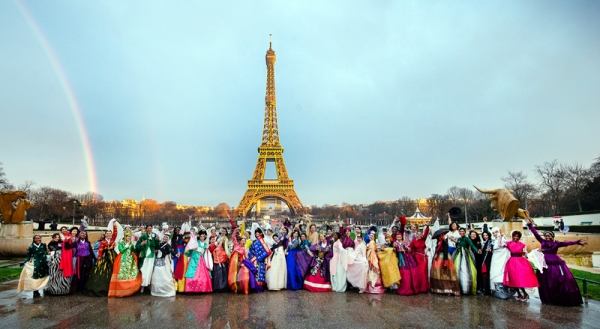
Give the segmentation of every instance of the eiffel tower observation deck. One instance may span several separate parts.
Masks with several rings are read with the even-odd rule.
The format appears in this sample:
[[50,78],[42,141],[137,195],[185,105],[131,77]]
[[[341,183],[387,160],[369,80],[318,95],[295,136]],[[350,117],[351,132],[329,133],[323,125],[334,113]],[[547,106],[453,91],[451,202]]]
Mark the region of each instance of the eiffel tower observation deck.
[[[277,199],[283,201],[287,205],[292,216],[297,215],[302,213],[303,206],[294,189],[294,181],[290,179],[285,164],[283,156],[284,150],[280,143],[278,127],[276,103],[275,72],[274,67],[276,59],[275,51],[272,48],[272,39],[271,39],[269,48],[266,53],[266,62],[267,70],[264,121],[261,144],[258,149],[258,158],[252,179],[248,181],[248,188],[241,201],[237,209],[242,216],[246,216],[251,209],[255,206],[263,199]],[[274,162],[277,176],[277,179],[265,179],[265,170],[268,162]],[[255,208],[259,210],[260,206]]]

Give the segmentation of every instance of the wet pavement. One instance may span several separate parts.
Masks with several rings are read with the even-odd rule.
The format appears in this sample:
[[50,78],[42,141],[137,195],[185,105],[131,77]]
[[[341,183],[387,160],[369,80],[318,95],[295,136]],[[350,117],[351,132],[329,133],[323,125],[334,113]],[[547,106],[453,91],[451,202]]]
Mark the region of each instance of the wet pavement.
[[180,295],[170,298],[153,297],[148,294],[119,299],[95,298],[78,295],[32,298],[30,293],[16,294],[17,281],[0,283],[0,323],[3,328],[124,328],[146,326],[158,328],[341,328],[440,328],[452,326],[470,328],[600,328],[600,302],[591,300],[585,306],[569,308],[543,305],[535,298],[526,303],[481,296],[451,297],[429,294],[407,297],[389,293],[382,295],[359,294],[353,290],[343,293],[312,293],[305,291],[282,291],[248,295],[236,295],[229,293],[197,295]]

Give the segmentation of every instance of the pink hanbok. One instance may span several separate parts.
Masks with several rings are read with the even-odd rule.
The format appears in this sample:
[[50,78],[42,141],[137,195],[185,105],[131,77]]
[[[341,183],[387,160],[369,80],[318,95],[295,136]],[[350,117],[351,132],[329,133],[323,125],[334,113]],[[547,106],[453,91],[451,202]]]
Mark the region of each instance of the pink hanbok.
[[505,286],[517,288],[533,288],[539,286],[537,278],[533,268],[527,259],[523,255],[523,251],[526,246],[524,243],[510,241],[506,243],[506,245],[511,255],[511,256],[506,263],[503,284]]

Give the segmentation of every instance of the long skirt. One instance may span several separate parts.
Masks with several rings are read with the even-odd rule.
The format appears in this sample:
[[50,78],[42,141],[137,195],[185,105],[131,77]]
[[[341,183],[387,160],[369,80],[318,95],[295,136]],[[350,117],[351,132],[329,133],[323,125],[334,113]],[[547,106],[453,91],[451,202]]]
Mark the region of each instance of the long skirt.
[[[429,278],[430,272],[429,270],[432,262],[432,258],[425,254],[415,253],[414,258],[417,264],[417,269],[415,269],[416,274],[412,276],[413,280],[413,284],[415,288],[416,293],[425,293],[429,291]],[[401,276],[403,273],[401,267]]]
[[126,297],[135,294],[140,288],[142,280],[137,261],[137,256],[131,252],[123,254],[123,253],[118,254],[114,262],[113,270],[109,286],[108,297]]
[[315,274],[309,273],[304,281],[304,288],[309,291],[314,292],[332,292],[332,287],[330,283],[326,281],[324,277],[322,271],[320,267]]
[[185,283],[186,281],[185,274],[187,270],[189,263],[189,257],[187,256],[183,253],[181,253],[181,255],[178,260],[177,265],[175,268],[174,274],[174,278],[176,283],[176,291],[179,292],[184,292],[185,290]]
[[[331,273],[331,282],[332,290],[336,292],[345,292],[347,288],[347,270],[344,265],[347,267],[348,250],[344,249],[340,249],[338,257],[332,257],[330,268],[334,268],[333,262],[337,260],[335,274]],[[334,254],[338,250],[334,248]]]
[[88,296],[97,297],[104,297],[108,296],[109,286],[113,270],[113,264],[116,257],[116,252],[113,250],[104,250],[100,259],[93,268],[85,287],[84,293]]
[[539,284],[539,295],[542,303],[546,304],[566,306],[577,306],[583,303],[579,288],[571,272],[563,260],[557,261],[552,261],[546,260],[547,267],[543,273],[536,271],[537,277]]
[[508,287],[521,288],[533,288],[539,286],[538,281],[532,266],[527,259],[521,256],[511,256],[507,262],[505,268],[505,273],[504,277],[503,284]]
[[228,285],[230,290],[235,293],[249,294],[249,283],[250,273],[247,267],[243,265],[243,261],[245,258],[245,256],[241,255],[237,252],[233,252],[229,260],[228,277]]
[[299,268],[296,262],[295,255],[300,252],[297,250],[289,250],[286,256],[287,277],[286,290],[298,290],[302,289],[303,283],[303,277]]
[[400,284],[396,292],[401,295],[413,295],[424,292],[420,290],[426,286],[426,277],[421,272],[422,269],[417,262],[414,256],[406,252],[398,253],[398,267],[400,272],[401,278]]
[[175,281],[173,278],[172,266],[169,255],[164,258],[156,258],[151,283],[151,295],[161,297],[172,297],[176,295],[175,285]]
[[70,278],[64,276],[62,270],[59,269],[62,250],[57,250],[51,255],[48,263],[49,267],[49,284],[45,291],[49,294],[54,295],[62,295],[70,293],[71,282]]
[[266,280],[267,286],[269,290],[280,290],[286,288],[287,278],[287,266],[286,262],[285,253],[283,247],[278,247],[273,254],[271,258],[270,267],[267,271],[266,276]]
[[214,263],[213,267],[212,276],[212,286],[213,292],[224,292],[228,291],[228,273],[227,262],[223,263]]
[[506,263],[510,257],[510,253],[507,248],[500,248],[494,250],[489,270],[490,282],[490,286],[491,290],[497,290],[496,283],[502,285],[505,269]]
[[364,256],[360,255],[361,256],[356,256],[352,263],[348,263],[348,268],[346,274],[348,282],[353,286],[359,289],[359,292],[364,292],[367,286],[368,262]]
[[77,261],[75,263],[77,267],[76,272],[72,279],[71,284],[71,290],[70,288],[71,293],[80,292],[84,291],[88,279],[93,267],[93,262],[94,256],[91,254],[87,256],[77,257]]
[[474,256],[471,250],[463,247],[458,247],[453,256],[453,260],[456,270],[460,288],[462,294],[467,295],[475,295],[477,288],[477,273],[476,269]]
[[212,282],[204,257],[201,253],[196,251],[192,256],[186,272],[185,292],[212,292]]
[[383,294],[385,291],[385,289],[382,284],[381,276],[378,276],[378,277],[375,283],[374,284],[370,283],[367,283],[367,288],[366,286],[365,292],[371,294]]
[[399,261],[397,256],[393,248],[386,248],[383,250],[378,251],[380,269],[381,273],[382,283],[386,289],[394,284],[399,284],[401,279],[401,275],[398,267]]
[[33,258],[31,261],[25,263],[23,270],[22,270],[18,284],[18,292],[25,291],[36,291],[45,289],[48,285],[50,281],[50,277],[46,276],[38,279],[33,279],[34,270],[35,270],[33,262]]
[[[150,285],[152,276],[152,273],[154,269],[154,257],[148,257],[148,255],[147,255],[143,262],[141,267],[140,270],[142,278],[142,281],[141,285],[142,287],[146,287]],[[148,249],[148,252],[150,252],[150,249]]]
[[430,278],[431,278],[430,286],[431,292],[441,294],[452,294],[460,297],[460,287],[458,282],[457,273],[451,258],[445,260],[440,255],[434,259],[432,266]]

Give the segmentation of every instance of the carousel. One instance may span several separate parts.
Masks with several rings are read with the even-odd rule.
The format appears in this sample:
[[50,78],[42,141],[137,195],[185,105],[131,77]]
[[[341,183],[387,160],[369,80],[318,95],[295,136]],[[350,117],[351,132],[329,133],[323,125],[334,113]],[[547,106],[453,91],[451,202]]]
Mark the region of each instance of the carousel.
[[409,224],[415,224],[419,226],[424,226],[429,224],[431,220],[431,217],[427,217],[421,213],[418,207],[417,206],[415,213],[411,216],[407,218],[408,225]]

